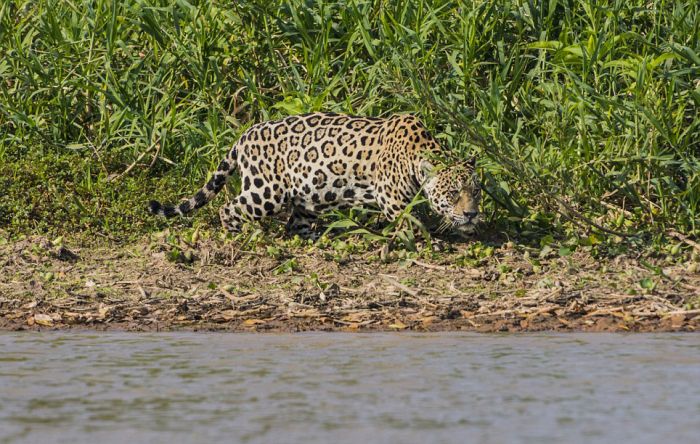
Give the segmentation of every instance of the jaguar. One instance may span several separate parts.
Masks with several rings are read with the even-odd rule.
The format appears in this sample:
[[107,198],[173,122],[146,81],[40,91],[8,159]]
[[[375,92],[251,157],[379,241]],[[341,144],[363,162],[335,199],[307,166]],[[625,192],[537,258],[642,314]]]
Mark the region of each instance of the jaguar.
[[164,205],[157,201],[150,201],[149,209],[152,214],[168,217],[184,215],[203,206],[217,195],[237,170],[240,180],[241,192],[219,210],[220,219],[224,228],[232,232],[240,231],[243,223],[286,212],[290,215],[286,226],[289,233],[308,237],[314,235],[313,228],[321,214],[330,210],[361,206],[376,206],[390,222],[394,220],[421,191],[432,209],[442,217],[444,225],[465,233],[473,233],[481,218],[479,211],[481,189],[475,169],[475,159],[448,162],[447,152],[414,114],[398,114],[383,118],[351,116],[346,114],[318,112],[255,124],[244,132],[227,154],[206,184],[192,197],[176,205]]

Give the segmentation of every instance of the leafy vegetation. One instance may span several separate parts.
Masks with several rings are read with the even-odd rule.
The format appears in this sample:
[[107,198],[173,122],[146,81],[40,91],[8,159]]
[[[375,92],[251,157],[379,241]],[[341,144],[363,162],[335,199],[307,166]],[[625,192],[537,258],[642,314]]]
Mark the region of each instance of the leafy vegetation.
[[[700,5],[696,2],[657,0],[445,1],[414,0],[403,2],[344,0],[328,2],[256,0],[234,2],[130,0],[17,0],[0,3],[0,225],[12,233],[37,232],[55,234],[80,230],[116,238],[127,238],[183,221],[166,222],[147,216],[143,205],[151,195],[175,200],[194,191],[242,131],[254,122],[299,112],[326,110],[372,115],[416,111],[457,159],[476,153],[488,195],[483,203],[488,225],[512,234],[574,238],[549,249],[565,257],[578,246],[600,248],[599,235],[631,236],[634,244],[662,244],[669,230],[696,238],[700,201]],[[347,215],[334,223],[385,239],[394,237],[407,246],[414,244],[407,217],[393,230],[376,232]],[[196,217],[215,224],[215,209],[210,206]],[[471,251],[464,260],[478,260],[480,253]],[[620,240],[605,245],[613,250]]]

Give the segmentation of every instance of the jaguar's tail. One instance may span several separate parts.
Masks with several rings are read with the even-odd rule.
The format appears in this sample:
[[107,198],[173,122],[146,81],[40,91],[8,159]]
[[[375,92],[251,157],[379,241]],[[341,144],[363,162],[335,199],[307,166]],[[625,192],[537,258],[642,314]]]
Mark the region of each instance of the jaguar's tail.
[[220,163],[216,171],[208,182],[192,197],[184,201],[177,205],[164,205],[157,201],[153,200],[149,202],[149,211],[153,214],[166,217],[182,216],[190,212],[203,206],[215,197],[224,186],[233,172],[236,170],[236,148],[234,147],[224,159]]

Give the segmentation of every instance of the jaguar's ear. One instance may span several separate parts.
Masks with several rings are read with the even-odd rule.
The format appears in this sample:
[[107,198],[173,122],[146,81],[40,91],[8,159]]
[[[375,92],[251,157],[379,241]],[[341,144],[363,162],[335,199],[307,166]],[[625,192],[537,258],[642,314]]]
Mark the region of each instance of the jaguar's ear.
[[421,162],[420,166],[421,170],[424,175],[425,178],[433,177],[436,174],[435,167],[430,161],[423,159]]

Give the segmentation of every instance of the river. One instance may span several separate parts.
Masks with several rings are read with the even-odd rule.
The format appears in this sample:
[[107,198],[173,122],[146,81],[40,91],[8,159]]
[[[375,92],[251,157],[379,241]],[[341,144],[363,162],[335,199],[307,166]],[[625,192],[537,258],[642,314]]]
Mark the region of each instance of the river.
[[464,334],[342,334],[96,333],[70,332],[0,332],[0,442],[26,443],[221,442],[266,443],[485,443],[696,442],[700,434],[700,334],[538,334],[500,335]]

